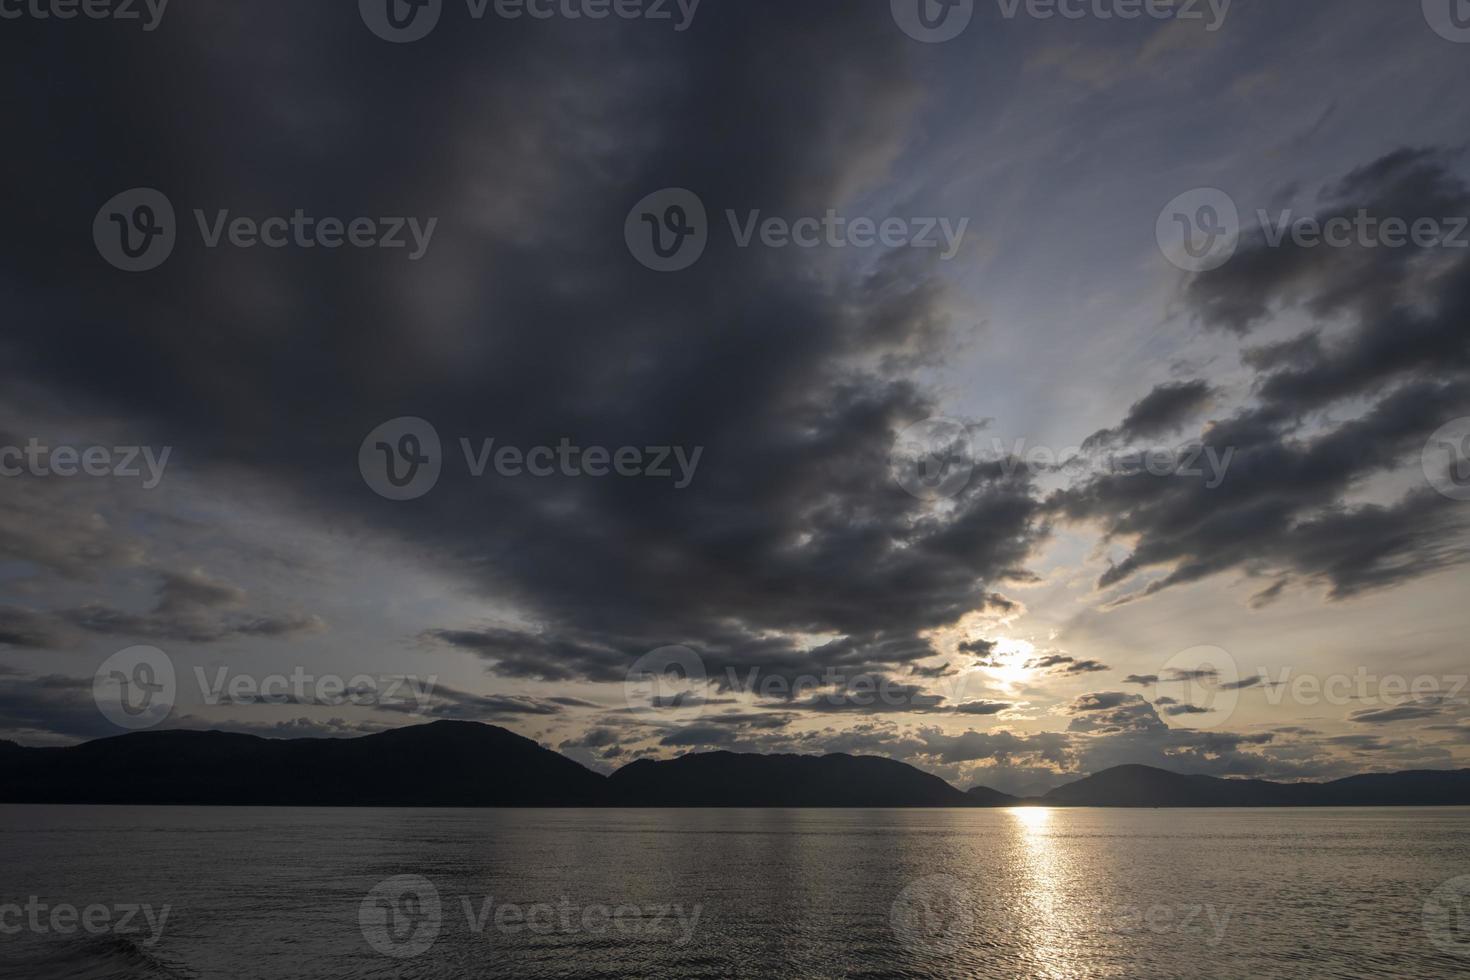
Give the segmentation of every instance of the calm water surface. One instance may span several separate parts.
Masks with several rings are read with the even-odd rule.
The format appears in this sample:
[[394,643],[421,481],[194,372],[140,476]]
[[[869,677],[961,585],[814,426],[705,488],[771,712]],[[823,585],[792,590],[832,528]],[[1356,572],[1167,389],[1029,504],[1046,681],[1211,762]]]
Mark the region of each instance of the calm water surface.
[[[1470,873],[1470,809],[1238,810],[535,810],[489,811],[0,807],[0,903],[23,906],[1,916],[0,952],[0,978],[100,978],[781,977],[1470,977],[1470,908],[1433,898],[1444,882]],[[52,928],[52,911],[68,904],[93,917],[93,932]],[[36,928],[22,918],[31,898],[46,905]],[[122,934],[113,930],[132,907],[140,908]]]

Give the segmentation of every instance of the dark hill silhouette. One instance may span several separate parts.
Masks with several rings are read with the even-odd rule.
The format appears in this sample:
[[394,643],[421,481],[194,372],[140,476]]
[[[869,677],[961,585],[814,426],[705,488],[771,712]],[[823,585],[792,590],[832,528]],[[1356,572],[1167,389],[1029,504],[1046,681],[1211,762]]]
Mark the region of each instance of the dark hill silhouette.
[[0,802],[168,804],[486,806],[595,804],[601,800],[605,778],[569,759],[502,728],[475,723],[444,721],[353,738],[276,740],[214,731],[138,732],[63,748],[25,749],[19,756],[0,752]]
[[1020,798],[985,786],[977,785],[966,791],[965,795],[972,805],[985,806],[1011,806],[1022,802]]
[[0,739],[0,803],[49,803],[354,806],[1003,806],[1025,803],[1064,806],[1245,806],[1470,805],[1470,771],[1415,771],[1354,776],[1326,783],[1279,783],[1179,774],[1148,766],[1127,765],[1105,770],[1025,801],[979,785],[964,793],[937,777],[895,760],[837,754],[822,756],[701,753],[666,761],[639,760],[606,777],[503,728],[472,722],[442,721],[352,738],[271,739],[216,731],[139,732],[66,747],[27,748]]
[[1444,771],[1415,771],[1355,776],[1327,783],[1278,783],[1253,779],[1229,779],[1200,775],[1182,775],[1144,765],[1127,765],[1111,768],[1052,790],[1038,800],[1046,804],[1105,806],[1247,806],[1470,805],[1470,770]]
[[689,755],[668,761],[638,760],[618,770],[609,779],[612,800],[623,805],[670,806],[805,806],[846,807],[935,805],[962,806],[970,803],[966,795],[939,778],[901,762],[884,758],[833,754],[821,756],[744,754],[724,751]]

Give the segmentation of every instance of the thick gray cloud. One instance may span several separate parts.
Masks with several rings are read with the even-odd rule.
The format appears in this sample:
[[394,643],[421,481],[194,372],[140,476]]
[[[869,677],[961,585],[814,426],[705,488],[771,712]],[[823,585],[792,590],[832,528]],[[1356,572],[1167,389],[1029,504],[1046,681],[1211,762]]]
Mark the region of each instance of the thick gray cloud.
[[[1144,472],[1102,474],[1056,495],[1050,504],[1067,519],[1100,523],[1110,539],[1133,539],[1132,551],[1101,578],[1099,587],[1120,586],[1145,572],[1155,575],[1140,589],[1121,596],[1123,602],[1235,568],[1262,575],[1289,572],[1308,583],[1323,585],[1334,600],[1400,584],[1466,561],[1464,507],[1422,484],[1389,502],[1349,502],[1368,479],[1417,465],[1428,437],[1447,421],[1470,413],[1470,338],[1463,326],[1470,314],[1470,257],[1464,250],[1384,247],[1306,248],[1288,238],[1275,248],[1258,235],[1226,267],[1190,278],[1185,297],[1204,325],[1246,334],[1283,306],[1342,325],[1328,339],[1318,330],[1285,343],[1249,350],[1244,361],[1257,372],[1254,403],[1205,427],[1200,442],[1230,463],[1223,482],[1212,488],[1204,477],[1183,472],[1160,476]],[[1323,219],[1365,211],[1379,219],[1394,215],[1406,221],[1470,213],[1470,190],[1449,168],[1444,155],[1423,149],[1391,154],[1327,187]],[[1257,607],[1277,600],[1287,586],[1284,577],[1254,598]]]
[[[636,656],[681,641],[729,664],[830,662],[860,644],[865,669],[906,665],[932,652],[918,635],[992,601],[1046,530],[1026,473],[979,478],[949,511],[940,512],[896,486],[887,457],[896,431],[939,410],[910,370],[935,358],[946,335],[946,294],[929,256],[910,251],[837,266],[824,254],[736,248],[718,226],[702,261],[677,277],[643,270],[623,245],[626,212],[642,196],[669,185],[694,189],[721,227],[725,207],[796,216],[849,206],[904,149],[920,97],[913,48],[885,11],[819,0],[708,5],[694,30],[664,34],[609,18],[590,31],[487,25],[390,50],[341,10],[265,1],[244,18],[222,1],[190,5],[146,49],[88,35],[77,40],[134,82],[57,90],[49,113],[77,119],[67,154],[9,154],[5,175],[57,209],[18,215],[24,246],[2,246],[33,315],[7,337],[30,381],[133,417],[199,468],[242,466],[290,492],[314,518],[399,536],[537,626],[435,623],[426,636],[485,655],[497,673],[517,678],[616,680]],[[407,214],[440,217],[434,248],[417,264],[394,252],[203,249],[191,236],[192,208],[264,215],[302,207],[318,215]],[[469,479],[458,456],[460,437],[516,445],[676,445],[705,451],[687,490],[649,479]],[[91,211],[120,189],[143,184],[166,190],[185,224],[175,255],[149,276],[121,276],[91,255]],[[378,500],[356,474],[357,445],[376,424],[406,414],[434,423],[450,458],[433,494],[408,506]],[[82,629],[190,639],[283,634],[310,624],[269,619],[195,628],[164,608],[136,615],[98,606],[69,616]],[[50,69],[41,51],[17,52],[4,69],[17,88]],[[798,632],[848,638],[813,654],[778,637]],[[166,88],[168,113],[149,109]]]
[[1088,450],[1175,434],[1206,408],[1214,394],[1213,388],[1206,382],[1197,380],[1163,384],[1156,387],[1147,395],[1134,404],[1120,425],[1112,429],[1101,430],[1088,438],[1083,447]]
[[1080,674],[1106,671],[1110,669],[1107,665],[1091,659],[1080,660],[1071,656],[1062,654],[1051,654],[1033,659],[1025,663],[1028,669],[1044,670],[1061,674]]

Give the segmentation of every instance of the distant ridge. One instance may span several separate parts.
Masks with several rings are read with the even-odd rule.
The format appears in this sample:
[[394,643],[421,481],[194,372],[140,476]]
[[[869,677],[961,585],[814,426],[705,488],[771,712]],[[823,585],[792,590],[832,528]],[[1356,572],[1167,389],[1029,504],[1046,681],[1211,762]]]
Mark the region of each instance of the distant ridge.
[[1021,798],[983,786],[974,786],[965,793],[970,805],[983,806],[1012,806],[1022,802]]
[[0,752],[0,802],[326,806],[545,806],[590,805],[602,800],[604,777],[561,755],[502,728],[470,722],[442,721],[358,737],[277,740],[215,731],[138,732],[62,748],[23,749],[20,754]]
[[608,779],[612,800],[618,804],[640,806],[830,807],[965,806],[970,802],[966,795],[940,778],[893,759],[835,754],[820,756],[743,754],[724,751],[689,755],[671,760],[640,759],[618,770]]
[[1142,764],[1113,767],[1057,788],[1040,797],[1022,799],[979,785],[963,793],[938,777],[892,759],[848,755],[768,755],[721,752],[691,754],[672,760],[639,759],[607,777],[509,730],[474,722],[442,721],[352,738],[271,739],[216,731],[138,732],[61,748],[28,748],[0,739],[0,803],[335,806],[512,806],[783,807],[986,806],[1028,805],[1138,807],[1245,806],[1411,806],[1470,805],[1470,769],[1367,774],[1321,783],[1286,783],[1180,774]]
[[1354,776],[1326,783],[1278,783],[1253,779],[1226,779],[1202,775],[1183,775],[1144,765],[1124,765],[1105,770],[1047,792],[1038,802],[1059,805],[1116,806],[1407,806],[1470,805],[1470,770],[1414,771]]

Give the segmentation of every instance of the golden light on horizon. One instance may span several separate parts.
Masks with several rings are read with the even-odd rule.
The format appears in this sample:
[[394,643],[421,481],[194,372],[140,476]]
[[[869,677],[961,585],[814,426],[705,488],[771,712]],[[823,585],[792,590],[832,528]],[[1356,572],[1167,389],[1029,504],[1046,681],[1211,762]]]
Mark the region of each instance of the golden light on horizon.
[[1032,806],[1008,807],[1007,812],[1028,830],[1036,830],[1048,824],[1052,815],[1052,810],[1048,807]]

